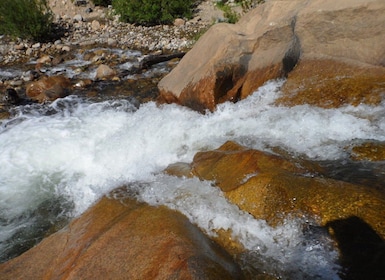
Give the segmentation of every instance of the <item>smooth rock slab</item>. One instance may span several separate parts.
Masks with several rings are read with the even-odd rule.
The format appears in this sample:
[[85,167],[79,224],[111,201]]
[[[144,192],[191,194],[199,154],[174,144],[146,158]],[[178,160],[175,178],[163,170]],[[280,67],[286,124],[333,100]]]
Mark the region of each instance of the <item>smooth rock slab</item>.
[[118,189],[111,194],[111,198],[104,197],[80,217],[72,222],[64,229],[46,238],[38,245],[17,258],[0,265],[1,280],[20,279],[241,279],[243,274],[227,252],[205,236],[198,228],[190,223],[186,217],[179,213],[164,207],[152,207],[124,197]]

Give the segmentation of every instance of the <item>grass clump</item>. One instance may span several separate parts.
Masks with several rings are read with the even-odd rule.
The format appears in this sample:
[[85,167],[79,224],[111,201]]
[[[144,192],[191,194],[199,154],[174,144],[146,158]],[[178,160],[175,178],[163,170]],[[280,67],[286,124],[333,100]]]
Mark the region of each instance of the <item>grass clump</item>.
[[237,22],[239,20],[240,16],[239,14],[234,11],[233,10],[230,5],[228,5],[226,1],[220,1],[218,2],[217,3],[217,7],[223,11],[223,15],[227,20],[227,22],[233,24]]
[[191,18],[192,12],[192,0],[112,0],[112,6],[122,21],[135,24],[151,26],[151,25],[166,24],[171,24],[175,18]]
[[43,40],[50,37],[53,26],[53,16],[46,0],[0,0],[0,34],[5,34],[24,39]]

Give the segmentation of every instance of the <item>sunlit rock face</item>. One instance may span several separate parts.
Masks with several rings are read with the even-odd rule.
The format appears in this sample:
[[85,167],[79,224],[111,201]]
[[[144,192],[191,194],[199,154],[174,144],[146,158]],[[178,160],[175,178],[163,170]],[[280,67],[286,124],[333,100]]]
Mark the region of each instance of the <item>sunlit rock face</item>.
[[187,218],[178,212],[162,207],[154,207],[123,197],[118,189],[110,194],[110,198],[104,197],[95,205],[64,229],[43,240],[40,244],[22,255],[0,266],[1,279],[130,279],[242,279],[242,274],[239,268],[225,251],[208,238],[195,226],[190,223]]
[[[177,67],[158,84],[160,92],[159,102],[175,102],[192,108],[199,111],[214,110],[217,104],[227,101],[235,101],[247,97],[266,81],[270,79],[289,76],[284,91],[289,97],[281,100],[283,104],[291,105],[308,103],[325,107],[334,107],[349,103],[355,105],[361,102],[378,103],[385,88],[384,82],[385,40],[385,2],[381,0],[363,1],[358,0],[341,2],[317,0],[313,1],[298,0],[296,1],[269,1],[248,13],[236,25],[216,24],[202,36],[191,51],[185,56]],[[328,98],[336,89],[340,92],[330,102]],[[318,100],[325,90],[325,98]]]
[[193,173],[197,176],[206,180],[213,180],[223,191],[227,192],[235,189],[247,181],[252,177],[257,175],[262,172],[274,170],[276,172],[280,172],[287,171],[295,173],[302,173],[309,172],[305,169],[300,167],[289,161],[277,156],[256,150],[243,147],[233,142],[229,141],[216,150],[196,153],[192,166]]
[[[309,216],[319,221],[320,225],[326,225],[335,220],[348,218],[354,216],[360,218],[368,224],[383,237],[385,237],[385,196],[381,193],[369,188],[318,176],[311,173],[306,173],[306,168],[299,167],[277,156],[244,148],[232,142],[228,142],[215,151],[201,152],[196,155],[192,164],[192,172],[202,179],[213,180],[223,190],[225,195],[230,201],[257,218],[266,220],[271,224],[279,224],[286,216]],[[248,165],[243,163],[252,163],[255,169],[250,169]],[[235,170],[237,175],[232,179],[232,170]]]
[[45,76],[38,80],[39,81],[34,81],[28,84],[26,88],[26,93],[27,97],[35,101],[41,102],[48,101],[52,101],[58,98],[64,97],[70,94],[70,89],[73,87],[68,77],[60,76],[55,76],[47,77]]
[[350,159],[358,161],[362,160],[377,161],[385,161],[385,142],[367,141],[369,142],[365,142],[358,145],[352,145],[352,147],[350,147],[351,153]]
[[383,100],[385,91],[385,68],[381,66],[376,66],[365,64],[355,64],[328,59],[311,59],[301,61],[293,71],[289,75],[287,80],[282,89],[284,95],[277,100],[277,104],[289,106],[308,104],[324,108],[337,108],[349,104],[355,106],[362,104],[377,105]]

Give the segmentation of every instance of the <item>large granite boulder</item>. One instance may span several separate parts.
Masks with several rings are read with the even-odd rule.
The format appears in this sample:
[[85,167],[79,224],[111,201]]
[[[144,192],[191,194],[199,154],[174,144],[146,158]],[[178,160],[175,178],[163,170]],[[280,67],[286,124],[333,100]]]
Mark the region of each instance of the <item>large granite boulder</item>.
[[[246,148],[232,142],[227,142],[217,150],[197,153],[191,165],[193,174],[204,180],[213,180],[223,190],[225,195],[230,201],[257,218],[266,220],[273,225],[279,223],[287,216],[306,215],[315,219],[323,226],[336,220],[345,219],[354,216],[360,218],[372,227],[381,237],[385,238],[385,197],[383,193],[366,186],[356,185],[319,176],[311,170],[307,170],[306,166],[300,167],[297,163],[293,163],[276,155],[271,154]],[[231,173],[234,168],[236,175]]]
[[198,228],[190,223],[186,217],[175,211],[162,207],[152,207],[125,197],[121,195],[122,191],[118,189],[111,194],[110,198],[104,197],[79,218],[70,223],[67,227],[43,240],[40,244],[18,257],[0,265],[1,280],[14,279],[241,279],[243,274],[227,252],[205,236]]
[[[289,77],[283,91],[289,98],[281,100],[282,104],[310,103],[327,107],[349,103],[354,104],[361,102],[377,103],[381,98],[381,94],[385,88],[385,10],[385,2],[381,0],[352,0],[346,1],[316,0],[312,1],[302,0],[292,0],[280,1],[270,0],[248,13],[236,24],[217,24],[210,28],[198,41],[191,51],[187,53],[176,68],[159,82],[160,102],[174,102],[188,106],[199,111],[214,110],[217,103],[242,99],[248,96],[269,79]],[[338,95],[330,106],[327,101],[338,88]],[[318,97],[326,91],[327,98],[317,103]]]

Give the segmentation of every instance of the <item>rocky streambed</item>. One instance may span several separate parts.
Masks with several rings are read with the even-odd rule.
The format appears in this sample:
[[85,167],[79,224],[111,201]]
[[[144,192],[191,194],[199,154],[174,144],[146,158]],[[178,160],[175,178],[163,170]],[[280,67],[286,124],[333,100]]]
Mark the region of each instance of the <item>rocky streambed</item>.
[[[134,50],[120,46],[89,45],[60,50],[66,57],[57,63],[54,55],[38,56],[28,61],[19,78],[5,78],[3,85],[9,98],[15,92],[28,99],[43,102],[13,107],[13,116],[0,125],[0,187],[0,224],[4,229],[0,235],[7,260],[34,245],[69,221],[66,226],[20,256],[0,265],[0,270],[5,280],[32,276],[40,278],[192,279],[382,279],[384,275],[385,222],[384,149],[385,134],[383,18],[385,7],[381,0],[332,3],[321,1],[275,1],[271,0],[248,14],[236,25],[220,24],[211,28],[183,58],[144,67],[147,54],[158,56],[170,53],[166,50]],[[149,81],[151,89],[160,78],[159,87],[162,104],[147,101],[158,95],[157,89],[146,97],[147,87],[137,96],[143,81]],[[69,92],[78,94],[49,101]],[[97,29],[97,21],[91,20],[89,27]]]
[[[123,23],[113,13],[112,8],[95,7],[90,1],[83,1],[86,5],[77,5],[69,1],[50,1],[51,8],[55,13],[56,38],[48,42],[31,42],[26,40],[14,39],[0,35],[0,109],[4,118],[8,115],[8,111],[12,106],[25,101],[41,101],[45,98],[34,98],[37,93],[28,94],[27,89],[28,85],[45,77],[63,76],[69,79],[65,82],[57,84],[57,80],[39,85],[42,91],[47,90],[57,92],[56,97],[63,96],[63,92],[97,98],[130,96],[140,102],[156,99],[158,93],[156,85],[160,79],[174,67],[182,55],[176,55],[176,59],[167,58],[144,66],[143,61],[173,54],[182,54],[189,50],[195,42],[222,13],[214,8],[213,4],[209,1],[201,3],[196,12],[196,16],[192,20],[177,19],[173,25],[162,25],[149,27]],[[6,89],[11,89],[22,101],[13,98]]]

